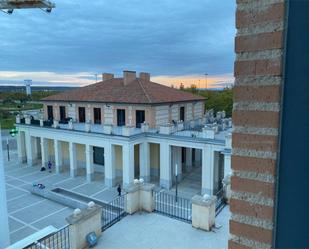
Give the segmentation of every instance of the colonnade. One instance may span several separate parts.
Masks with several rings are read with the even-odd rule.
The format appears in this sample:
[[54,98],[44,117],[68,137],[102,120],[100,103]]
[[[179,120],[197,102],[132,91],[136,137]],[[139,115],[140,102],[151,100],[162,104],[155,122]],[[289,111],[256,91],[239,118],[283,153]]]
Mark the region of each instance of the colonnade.
[[[200,163],[202,167],[201,180],[201,193],[213,194],[214,188],[214,182],[215,152],[210,145],[206,144],[202,147],[196,148],[187,147],[183,149],[179,146],[171,145],[168,140],[162,140],[159,144],[159,183],[161,187],[168,189],[172,187],[174,181],[176,172],[181,180],[183,171],[190,172],[195,163]],[[122,184],[126,186],[134,182],[135,160],[139,160],[139,166],[140,178],[143,178],[146,183],[151,180],[151,159],[150,143],[147,141],[138,142],[139,158],[134,158],[134,143],[127,142],[122,144],[114,144],[109,141],[103,144],[104,152],[104,171],[105,185],[109,187],[115,186],[117,183],[116,160],[119,160],[119,153],[117,156],[115,146],[121,146],[122,155],[120,155],[122,162]],[[27,132],[20,132],[17,137],[18,153],[19,161],[26,162],[30,166],[35,165],[41,158],[41,164],[45,166],[50,159],[48,145],[48,139],[52,140],[54,154],[52,160],[54,161],[55,173],[63,173],[64,159],[63,143],[68,143],[69,153],[68,152],[69,162],[69,169],[70,177],[76,177],[78,174],[77,151],[76,147],[77,143],[70,141],[64,141],[42,137],[33,137]],[[93,148],[96,144],[84,143],[84,159],[83,166],[86,172],[86,178],[89,182],[94,180],[95,171],[93,159],[94,152]],[[224,172],[230,171],[230,156],[227,152],[224,157]],[[183,160],[182,153],[186,153]]]

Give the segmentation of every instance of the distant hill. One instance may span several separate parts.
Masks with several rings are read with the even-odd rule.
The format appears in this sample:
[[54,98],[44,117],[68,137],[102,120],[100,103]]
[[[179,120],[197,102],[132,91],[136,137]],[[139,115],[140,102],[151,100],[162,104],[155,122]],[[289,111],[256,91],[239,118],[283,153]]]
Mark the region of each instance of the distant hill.
[[[65,87],[61,86],[57,87],[53,86],[31,86],[31,88],[32,92],[39,91],[62,91],[71,90],[79,87]],[[25,86],[0,86],[0,92],[25,92],[26,90]]]

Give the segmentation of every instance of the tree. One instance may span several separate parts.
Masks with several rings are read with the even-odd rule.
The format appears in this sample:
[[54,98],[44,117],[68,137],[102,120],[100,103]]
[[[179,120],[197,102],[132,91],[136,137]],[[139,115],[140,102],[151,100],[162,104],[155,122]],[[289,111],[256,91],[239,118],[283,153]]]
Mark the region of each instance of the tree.
[[184,84],[182,83],[180,83],[180,87],[179,88],[180,90],[184,90]]

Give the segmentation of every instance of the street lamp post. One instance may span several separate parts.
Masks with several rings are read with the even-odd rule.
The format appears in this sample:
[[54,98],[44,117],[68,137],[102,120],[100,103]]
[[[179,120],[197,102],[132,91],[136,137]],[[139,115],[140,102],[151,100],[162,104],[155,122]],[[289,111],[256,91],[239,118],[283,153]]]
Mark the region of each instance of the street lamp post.
[[10,161],[10,157],[9,146],[9,140],[7,137],[7,153],[8,161]]
[[205,77],[206,87],[206,91],[208,87],[207,84],[207,79],[208,73],[205,73]]
[[176,190],[175,201],[177,204],[178,200],[178,164],[176,163],[175,173],[176,181]]

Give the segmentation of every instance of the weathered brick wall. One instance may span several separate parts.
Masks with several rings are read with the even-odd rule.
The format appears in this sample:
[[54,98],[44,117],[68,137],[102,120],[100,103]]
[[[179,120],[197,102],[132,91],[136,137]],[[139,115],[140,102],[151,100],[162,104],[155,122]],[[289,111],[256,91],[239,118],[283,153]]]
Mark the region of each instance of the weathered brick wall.
[[236,78],[235,85],[233,115],[234,130],[233,135],[233,147],[232,164],[233,174],[231,182],[232,186],[232,198],[230,204],[231,213],[229,249],[244,248],[271,248],[273,236],[273,229],[276,162],[278,154],[278,140],[282,76],[282,62],[284,39],[284,29],[285,7],[284,0],[237,0],[236,24],[237,30],[237,35],[235,39],[235,46],[236,58],[234,72]]

